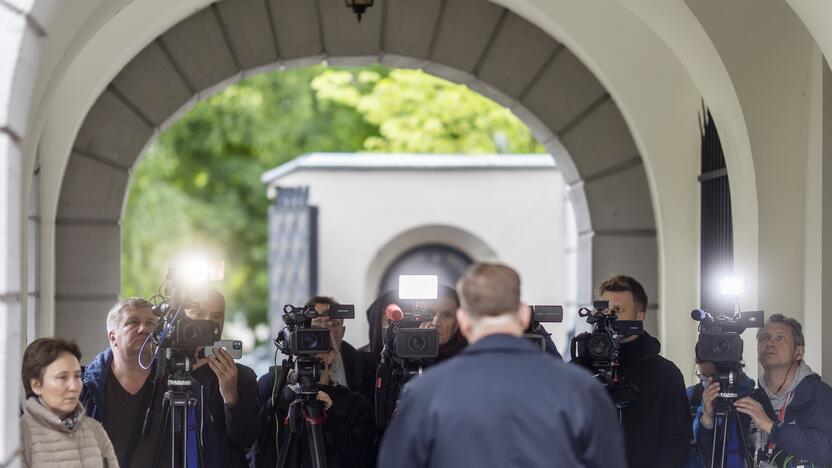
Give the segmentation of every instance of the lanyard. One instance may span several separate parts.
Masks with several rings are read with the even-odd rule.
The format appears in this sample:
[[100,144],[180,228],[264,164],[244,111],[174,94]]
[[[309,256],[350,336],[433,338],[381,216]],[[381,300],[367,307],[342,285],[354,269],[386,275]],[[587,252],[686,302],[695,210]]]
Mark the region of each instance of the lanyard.
[[[794,396],[794,391],[791,391],[784,402],[783,406],[779,409],[777,420],[778,418],[778,424],[783,423],[785,418],[786,409],[792,400]],[[769,459],[771,459],[771,456],[776,445],[770,439],[770,433],[769,436],[769,441],[767,446]]]

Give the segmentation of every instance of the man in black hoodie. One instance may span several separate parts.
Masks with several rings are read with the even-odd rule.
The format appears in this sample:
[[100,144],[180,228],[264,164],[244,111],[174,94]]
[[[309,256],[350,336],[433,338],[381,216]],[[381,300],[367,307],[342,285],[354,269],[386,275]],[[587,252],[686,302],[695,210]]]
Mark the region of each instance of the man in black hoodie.
[[[681,372],[672,362],[660,356],[660,342],[645,331],[642,335],[623,337],[620,349],[620,373],[625,382],[634,386],[638,389],[637,405],[620,409],[621,424],[624,431],[628,465],[632,468],[666,468],[681,467],[688,456],[692,431],[685,385]],[[599,285],[598,292],[602,300],[609,300],[609,310],[620,320],[644,320],[648,301],[644,287],[633,278],[623,275],[616,275]]]

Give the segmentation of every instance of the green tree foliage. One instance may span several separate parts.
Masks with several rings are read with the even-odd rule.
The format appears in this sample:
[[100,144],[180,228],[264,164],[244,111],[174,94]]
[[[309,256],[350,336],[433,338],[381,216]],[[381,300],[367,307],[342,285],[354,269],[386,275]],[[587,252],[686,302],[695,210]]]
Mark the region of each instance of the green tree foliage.
[[242,81],[201,102],[153,141],[131,176],[131,186],[123,226],[122,295],[149,297],[157,292],[165,274],[166,260],[186,251],[197,251],[226,260],[224,290],[230,313],[244,313],[251,325],[267,321],[268,282],[267,263],[267,209],[269,204],[261,174],[304,153],[373,151],[431,153],[451,153],[538,152],[542,150],[524,125],[507,110],[461,86],[416,71],[392,70],[380,66],[358,69],[330,69],[318,67],[263,74]]
[[534,153],[543,151],[526,126],[507,109],[461,85],[452,83],[417,70],[394,69],[385,75],[372,70],[329,70],[314,79],[312,85],[319,97],[354,108],[370,123],[379,128],[379,135],[366,138],[363,149],[369,151],[449,154],[506,153]]

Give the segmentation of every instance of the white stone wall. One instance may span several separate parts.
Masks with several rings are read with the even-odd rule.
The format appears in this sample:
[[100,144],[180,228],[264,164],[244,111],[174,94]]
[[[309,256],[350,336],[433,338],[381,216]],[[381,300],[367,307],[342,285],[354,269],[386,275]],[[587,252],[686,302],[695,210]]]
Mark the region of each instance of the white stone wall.
[[[356,305],[356,320],[348,322],[346,339],[354,345],[362,345],[368,342],[365,311],[376,295],[383,272],[398,255],[419,244],[439,242],[457,247],[475,260],[497,260],[511,265],[520,272],[523,282],[523,299],[532,304],[566,304],[568,313],[574,314],[574,290],[569,289],[571,268],[566,259],[568,236],[575,237],[574,226],[567,219],[565,191],[562,176],[554,167],[550,169],[474,170],[330,170],[300,169],[272,183],[288,187],[308,185],[310,189],[310,204],[319,207],[319,292]],[[552,325],[551,329],[563,350],[563,325]]]

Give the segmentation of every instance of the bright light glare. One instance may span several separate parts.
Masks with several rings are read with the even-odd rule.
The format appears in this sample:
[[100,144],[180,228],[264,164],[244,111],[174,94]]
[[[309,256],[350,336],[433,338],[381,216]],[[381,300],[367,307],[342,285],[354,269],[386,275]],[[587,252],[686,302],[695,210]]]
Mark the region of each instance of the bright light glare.
[[438,294],[438,276],[434,275],[401,275],[399,278],[399,299],[436,299]]
[[197,258],[187,258],[178,260],[176,274],[179,280],[189,284],[194,285],[206,282],[209,280],[211,268],[209,264],[206,260]]
[[720,281],[720,291],[723,296],[738,298],[742,296],[744,292],[744,282],[742,278],[732,277],[724,278]]

